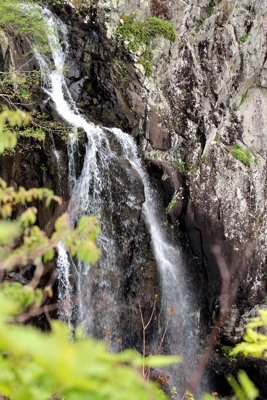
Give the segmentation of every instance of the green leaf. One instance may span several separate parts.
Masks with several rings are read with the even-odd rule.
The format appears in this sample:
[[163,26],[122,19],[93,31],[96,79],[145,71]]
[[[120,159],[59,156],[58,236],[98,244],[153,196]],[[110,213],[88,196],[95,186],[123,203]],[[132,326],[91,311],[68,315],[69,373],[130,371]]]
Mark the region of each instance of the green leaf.
[[0,221],[0,244],[4,244],[3,245],[13,242],[15,238],[19,237],[22,231],[19,223],[14,221]]
[[170,365],[179,363],[182,361],[182,357],[178,356],[165,356],[157,355],[159,356],[154,356],[145,358],[145,366],[150,367],[148,368],[164,367]]
[[259,394],[259,392],[251,380],[250,380],[245,371],[239,371],[238,374],[238,378],[240,383],[242,387],[244,392],[249,400],[253,400],[256,399]]
[[88,216],[83,216],[79,219],[78,226],[80,228],[86,228],[88,226],[89,222]]
[[230,385],[232,388],[238,399],[239,400],[247,400],[245,394],[244,394],[242,389],[236,379],[231,375],[227,375],[227,380]]
[[49,249],[49,250],[45,252],[43,259],[45,263],[53,259],[54,255],[54,251],[53,249]]
[[63,214],[56,220],[55,225],[55,229],[58,231],[62,229],[69,220],[69,216],[67,214]]

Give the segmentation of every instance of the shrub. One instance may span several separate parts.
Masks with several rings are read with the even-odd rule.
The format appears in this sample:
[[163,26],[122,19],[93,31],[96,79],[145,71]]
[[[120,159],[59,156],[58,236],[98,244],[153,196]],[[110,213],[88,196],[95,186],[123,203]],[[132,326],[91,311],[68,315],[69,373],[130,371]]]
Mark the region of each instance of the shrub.
[[232,155],[238,160],[240,161],[247,166],[250,167],[251,161],[251,157],[249,152],[244,150],[243,151],[241,147],[237,142],[233,147],[232,151]]
[[240,39],[241,42],[244,43],[247,41],[249,34],[245,34],[241,36]]
[[107,352],[104,342],[96,341],[90,338],[84,338],[81,330],[77,329],[74,335],[69,328],[59,321],[52,321],[50,333],[44,333],[31,326],[20,325],[16,323],[21,317],[26,315],[25,310],[37,311],[42,299],[42,293],[38,288],[35,292],[30,285],[23,286],[18,283],[12,284],[7,283],[0,288],[0,364],[1,370],[0,393],[17,400],[32,400],[59,399],[74,400],[78,399],[111,400],[135,399],[146,400],[150,399],[159,400],[163,397],[155,385],[144,380],[136,370],[144,365],[151,367],[162,366],[179,361],[176,357],[171,356],[167,357],[157,356],[144,359],[133,350],[127,350],[119,354],[114,354]]
[[[19,217],[17,221],[9,221],[13,207],[20,203],[25,206],[34,199],[45,200],[48,206],[51,200],[61,202],[49,189],[35,188],[27,190],[21,186],[17,192],[1,179],[0,184],[0,264],[0,271],[9,270],[22,265],[36,265],[36,270],[31,282],[24,286],[17,282],[12,284],[6,282],[0,285],[0,366],[1,370],[0,387],[0,394],[16,400],[30,400],[61,399],[72,400],[76,399],[115,400],[124,399],[133,400],[162,399],[162,395],[155,385],[146,381],[137,373],[136,368],[153,368],[178,362],[179,358],[171,356],[167,357],[157,356],[149,357],[141,356],[131,349],[116,355],[106,352],[105,343],[88,338],[81,340],[83,336],[81,329],[76,329],[75,333],[61,322],[57,321],[51,322],[51,332],[44,333],[31,326],[18,325],[33,317],[49,311],[45,303],[47,296],[51,296],[51,286],[44,289],[34,289],[38,283],[39,272],[43,270],[43,264],[54,258],[54,249],[62,239],[67,249],[87,264],[94,264],[100,255],[96,245],[96,237],[99,232],[98,222],[92,217],[82,216],[75,229],[67,224],[67,216],[63,214],[55,223],[55,231],[49,239],[35,224],[35,215],[37,211],[34,207],[28,207]],[[30,119],[26,113],[6,111],[0,114],[0,154],[4,152],[6,147],[15,147],[17,137],[11,133],[6,134],[3,130],[6,123],[13,125],[25,123]],[[17,240],[21,236],[20,245]]]
[[153,71],[153,69],[150,61],[146,59],[144,59],[144,60],[140,58],[138,61],[144,68],[145,72],[145,75],[149,77],[152,75]]
[[214,1],[210,1],[208,6],[207,8],[207,12],[209,16],[213,14],[214,13],[214,9],[215,5]]
[[157,35],[162,36],[172,42],[175,42],[177,37],[175,29],[173,25],[169,22],[165,20],[160,19],[156,17],[151,17],[147,19],[145,23],[148,34],[152,37],[159,36]]
[[169,203],[167,207],[167,211],[169,212],[173,209],[177,202],[177,200],[175,199],[173,200]]
[[170,22],[154,17],[147,18],[146,20],[137,20],[137,14],[130,14],[129,16],[121,15],[122,22],[117,26],[116,33],[117,38],[123,45],[125,40],[127,40],[126,50],[136,52],[143,48],[145,48],[138,62],[144,66],[146,76],[151,76],[153,71],[152,66],[150,62],[153,58],[153,53],[149,46],[153,37],[161,36],[173,42],[176,40],[176,32],[174,26]]
[[176,162],[177,165],[180,171],[184,171],[185,169],[185,161],[181,161],[179,162],[180,161]]

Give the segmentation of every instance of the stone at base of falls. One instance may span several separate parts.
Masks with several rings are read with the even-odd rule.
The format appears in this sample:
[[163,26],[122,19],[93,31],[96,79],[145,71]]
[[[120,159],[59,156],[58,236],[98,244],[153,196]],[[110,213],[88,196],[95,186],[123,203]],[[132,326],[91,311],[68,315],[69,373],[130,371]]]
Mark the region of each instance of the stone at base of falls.
[[232,389],[228,383],[227,384],[226,375],[230,373],[234,375],[240,370],[244,370],[248,375],[250,379],[260,391],[259,399],[264,400],[267,398],[267,386],[266,375],[267,361],[263,359],[257,359],[250,357],[238,357],[233,362],[224,356],[216,354],[213,352],[207,368],[207,373],[210,378],[210,384],[211,392],[216,390],[222,397],[226,396],[230,396],[232,393]]

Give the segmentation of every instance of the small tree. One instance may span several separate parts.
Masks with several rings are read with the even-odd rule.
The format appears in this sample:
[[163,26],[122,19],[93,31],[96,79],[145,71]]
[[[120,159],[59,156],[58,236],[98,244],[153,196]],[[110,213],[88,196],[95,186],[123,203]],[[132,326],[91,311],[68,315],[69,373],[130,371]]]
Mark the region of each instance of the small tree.
[[42,15],[41,8],[37,6],[37,4],[31,0],[0,0],[0,28],[13,35],[20,35],[31,43],[40,50],[47,50],[47,33],[49,29],[47,22]]

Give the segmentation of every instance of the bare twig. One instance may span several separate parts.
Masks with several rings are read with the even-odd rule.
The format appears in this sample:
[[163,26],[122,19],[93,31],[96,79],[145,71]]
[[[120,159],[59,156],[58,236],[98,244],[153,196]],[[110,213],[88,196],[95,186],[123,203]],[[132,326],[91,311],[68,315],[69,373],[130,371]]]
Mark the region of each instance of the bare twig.
[[146,325],[145,324],[142,311],[141,304],[138,305],[141,318],[143,335],[143,361],[142,374],[145,379],[146,377],[145,366],[146,348],[146,330],[150,324],[152,320],[153,316],[155,312],[158,295],[155,295],[153,306],[153,308],[149,319]]
[[49,324],[51,323],[51,319],[49,313],[48,306],[46,306],[48,305],[44,306],[44,313]]
[[[148,380],[150,376],[150,368],[145,369],[146,346],[146,330],[149,326],[155,313],[156,307],[156,303],[159,295],[155,295],[154,303],[153,304],[153,308],[149,319],[146,325],[144,322],[143,313],[142,314],[141,304],[138,305],[140,313],[143,331],[143,361],[142,375],[144,379]],[[158,354],[160,351],[164,341],[168,328],[171,319],[174,314],[174,308],[172,305],[170,308],[170,312],[169,316],[165,325],[164,331],[159,345],[154,355],[154,356]]]
[[16,317],[10,318],[8,321],[12,323],[23,323],[30,319],[31,318],[40,315],[49,311],[52,311],[58,308],[58,304],[52,304],[50,305],[46,305],[42,307],[35,307],[27,312]]
[[172,317],[174,315],[173,312],[170,312],[168,319],[165,325],[164,331],[159,345],[155,353],[156,356],[160,351],[166,335],[169,324]]
[[31,286],[34,290],[37,287],[43,274],[44,268],[44,266],[42,262],[39,262],[36,266],[36,267],[33,278],[29,284],[29,286]]
[[[15,71],[3,72],[1,70],[0,74],[8,75],[9,74],[15,74],[19,72],[21,68],[22,68],[26,65],[30,63],[34,58],[34,56],[33,56],[23,64],[16,70]],[[23,73],[30,73],[33,71],[23,71]]]

